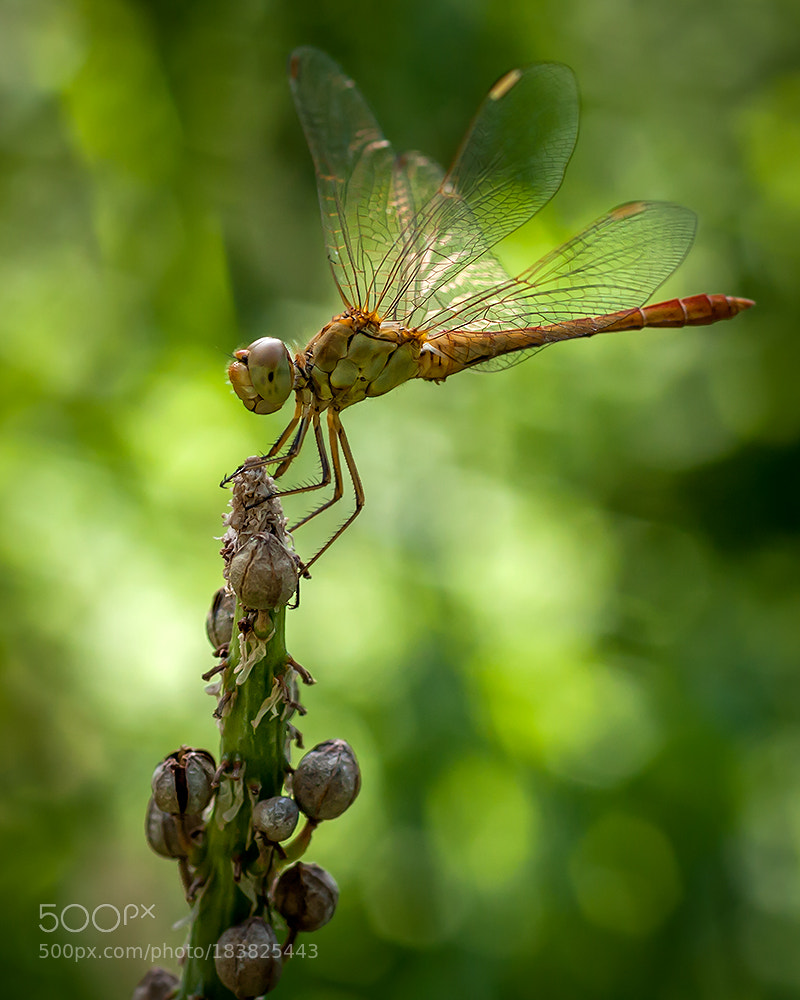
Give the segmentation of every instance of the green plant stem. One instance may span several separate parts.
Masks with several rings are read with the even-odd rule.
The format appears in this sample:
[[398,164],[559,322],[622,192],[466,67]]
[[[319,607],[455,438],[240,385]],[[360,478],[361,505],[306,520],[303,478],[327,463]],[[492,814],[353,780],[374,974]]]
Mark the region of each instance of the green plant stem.
[[[248,918],[254,905],[242,889],[242,876],[258,859],[258,847],[250,838],[252,804],[255,800],[281,794],[287,764],[285,756],[287,722],[283,717],[283,700],[277,705],[278,713],[266,712],[255,729],[252,724],[266,699],[273,695],[275,679],[287,674],[287,653],[285,645],[285,607],[259,614],[260,624],[269,619],[270,636],[259,660],[255,663],[243,684],[237,685],[235,671],[242,659],[243,636],[237,633],[233,637],[220,695],[231,694],[221,725],[221,789],[227,781],[238,796],[239,807],[232,816],[230,797],[218,795],[208,824],[204,855],[197,867],[198,878],[202,881],[190,936],[190,947],[178,1000],[230,1000],[232,994],[218,981],[214,961],[214,947],[221,934],[230,927]],[[238,603],[233,621],[237,622],[245,615]]]

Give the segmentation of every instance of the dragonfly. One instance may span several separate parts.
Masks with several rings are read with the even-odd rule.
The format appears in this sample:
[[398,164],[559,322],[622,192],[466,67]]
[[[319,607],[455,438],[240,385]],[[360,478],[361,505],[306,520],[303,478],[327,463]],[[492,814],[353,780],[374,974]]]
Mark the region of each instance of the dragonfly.
[[327,54],[307,46],[293,51],[289,66],[290,88],[314,163],[328,261],[344,308],[294,356],[279,338],[263,337],[235,353],[227,373],[235,394],[256,414],[275,413],[295,394],[294,415],[266,455],[247,460],[223,484],[250,468],[269,466],[276,481],[286,474],[312,432],[321,473],[315,482],[277,491],[280,496],[334,488],[290,530],[295,530],[343,499],[348,478],[356,503],[344,521],[303,567],[304,573],[356,519],[365,504],[364,488],[340,416],[348,406],[387,393],[413,378],[439,383],[465,369],[492,371],[511,367],[551,343],[640,328],[698,326],[732,318],[755,303],[749,299],[713,293],[644,304],[685,258],[694,240],[697,219],[691,210],[668,202],[636,201],[618,206],[516,276],[509,275],[492,250],[539,211],[558,191],[578,135],[578,93],[573,71],[559,63],[538,63],[508,72],[488,91],[448,172],[419,152],[394,152],[356,85]]

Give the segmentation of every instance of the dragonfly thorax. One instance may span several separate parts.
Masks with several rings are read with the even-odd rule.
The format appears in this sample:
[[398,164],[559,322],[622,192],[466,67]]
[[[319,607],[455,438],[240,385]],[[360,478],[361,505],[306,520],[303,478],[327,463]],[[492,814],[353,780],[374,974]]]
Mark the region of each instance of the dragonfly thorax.
[[305,365],[313,393],[321,410],[331,405],[341,409],[369,397],[381,395],[419,374],[420,341],[418,335],[395,324],[381,325],[374,320],[366,320],[359,316],[345,315],[332,321],[312,340],[304,353]]

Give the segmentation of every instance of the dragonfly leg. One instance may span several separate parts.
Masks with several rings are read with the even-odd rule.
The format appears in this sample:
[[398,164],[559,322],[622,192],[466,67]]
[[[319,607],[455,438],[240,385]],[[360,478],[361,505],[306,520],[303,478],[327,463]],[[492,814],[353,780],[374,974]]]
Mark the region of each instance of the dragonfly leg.
[[[281,465],[272,475],[273,480],[282,474],[289,466],[292,460],[301,450],[307,434],[309,423],[309,415],[306,411],[302,417],[295,438],[288,452],[283,456],[271,457],[271,452],[277,450],[280,444],[280,439],[268,455],[251,461],[246,461],[241,468],[247,470],[259,468],[272,461],[280,461]],[[269,494],[270,497],[283,496],[297,492],[302,492],[306,489],[314,489],[326,484],[324,482],[297,489],[291,489],[283,491],[275,490]],[[268,498],[264,497],[256,501],[253,506],[258,506]],[[323,477],[325,464],[323,462]]]
[[[277,479],[288,469],[293,459],[301,450],[306,437],[310,420],[314,433],[321,470],[320,481],[292,488],[275,490],[269,496],[274,497],[284,497],[321,489],[329,485],[331,478],[330,466],[320,425],[319,411],[309,408],[303,415],[295,438],[289,451],[282,458],[281,464],[273,474],[273,479]],[[249,469],[260,466],[258,461],[243,464],[245,469]],[[276,442],[273,451],[279,447],[280,442]],[[256,502],[262,503],[263,499]],[[265,460],[270,458],[266,455]]]
[[[313,491],[328,486],[331,481],[331,469],[320,424],[319,412],[315,409],[310,416],[313,428],[321,470],[321,476],[320,481],[307,485],[276,491],[274,495],[280,497]],[[274,478],[280,477],[291,462],[291,458],[286,458],[284,463],[274,472]]]
[[[344,493],[338,442],[338,435],[335,424],[341,425],[333,410],[328,410],[328,424],[330,448],[333,471],[334,491],[330,498],[321,504],[290,527],[288,531],[293,532],[305,524],[340,500]],[[324,450],[324,443],[321,432],[317,442],[322,454]]]
[[[308,425],[308,415],[302,403],[298,400],[293,417],[280,436],[272,446],[267,454],[258,458],[245,461],[231,474],[227,476],[221,481],[220,486],[224,486],[233,480],[243,471],[264,466],[268,464],[281,463],[277,475],[283,472],[300,451]],[[278,454],[297,427],[298,423],[302,423],[288,451],[283,455]]]
[[[337,411],[328,409],[329,459],[321,426],[319,410],[298,404],[294,416],[281,435],[266,455],[260,458],[246,461],[233,473],[224,479],[221,485],[225,485],[243,471],[275,462],[279,463],[272,478],[277,478],[285,473],[302,448],[310,424],[313,430],[321,468],[320,481],[308,485],[277,491],[272,495],[281,497],[314,491],[328,486],[333,478],[334,489],[331,496],[290,527],[288,531],[293,532],[342,499],[344,492],[344,480],[341,458],[343,454],[355,495],[355,508],[319,551],[302,568],[302,574],[306,575],[307,570],[346,529],[360,512],[364,504],[364,491],[351,449]],[[295,437],[287,452],[282,455],[277,454],[296,430]]]
[[[307,418],[306,408],[298,398],[296,404],[295,411],[291,420],[280,436],[272,446],[266,456],[264,456],[264,461],[280,461],[278,454],[285,444],[302,418]],[[299,451],[304,435],[301,427],[295,440],[284,458],[289,457],[293,458]]]
[[330,506],[342,497],[343,491],[341,463],[339,453],[340,446],[354,490],[355,498],[355,508],[322,547],[301,569],[304,576],[308,576],[308,570],[333,543],[349,526],[362,510],[365,500],[363,488],[351,449],[337,411],[328,410],[328,421],[332,460],[334,471],[334,496],[300,523],[303,523]]

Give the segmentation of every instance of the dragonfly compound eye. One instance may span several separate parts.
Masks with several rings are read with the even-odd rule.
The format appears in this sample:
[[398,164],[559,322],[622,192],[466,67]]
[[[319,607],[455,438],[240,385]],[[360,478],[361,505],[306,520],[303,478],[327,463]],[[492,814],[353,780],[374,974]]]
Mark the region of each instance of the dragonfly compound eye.
[[258,397],[254,408],[256,413],[271,413],[280,410],[292,391],[294,379],[294,366],[289,352],[283,342],[275,338],[261,338],[250,345],[246,352],[246,361],[250,382]]

